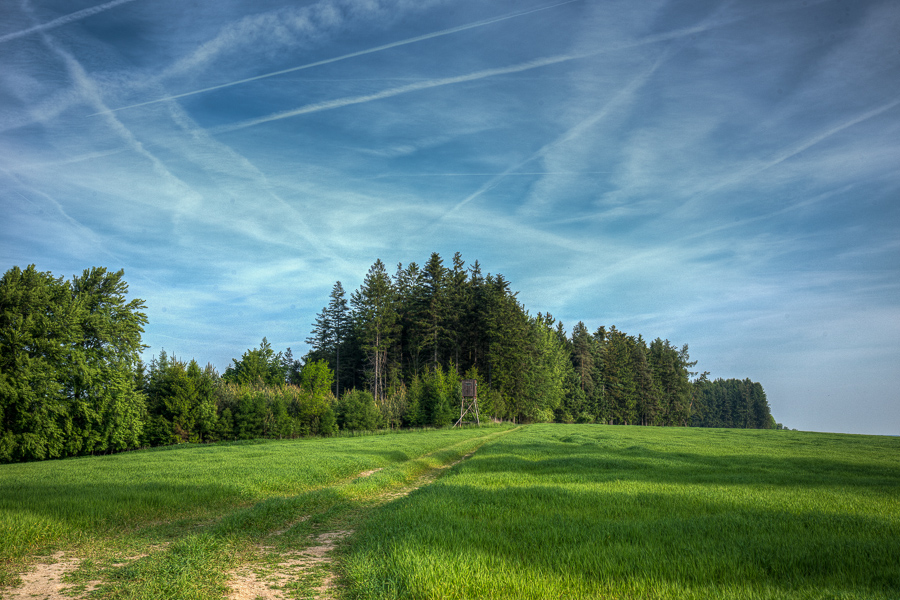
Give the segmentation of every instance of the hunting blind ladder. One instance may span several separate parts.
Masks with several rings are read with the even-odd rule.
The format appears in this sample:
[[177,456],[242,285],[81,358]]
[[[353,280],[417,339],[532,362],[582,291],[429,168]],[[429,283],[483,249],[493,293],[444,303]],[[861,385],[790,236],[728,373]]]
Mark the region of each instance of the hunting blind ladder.
[[[461,382],[462,393],[461,408],[459,420],[455,423],[454,428],[463,424],[468,424],[472,423],[480,425],[477,401],[477,381],[474,379],[466,379]],[[474,421],[470,419],[466,421],[462,420],[471,412],[474,416]]]

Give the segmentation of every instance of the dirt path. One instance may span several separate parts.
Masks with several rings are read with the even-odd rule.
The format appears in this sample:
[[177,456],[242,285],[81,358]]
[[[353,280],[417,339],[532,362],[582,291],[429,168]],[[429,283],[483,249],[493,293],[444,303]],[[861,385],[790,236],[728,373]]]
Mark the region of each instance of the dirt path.
[[[283,600],[289,584],[306,583],[307,591],[313,592],[316,598],[329,599],[333,576],[329,568],[331,561],[331,553],[340,540],[350,535],[353,531],[336,531],[321,534],[315,538],[313,545],[301,551],[281,554],[276,562],[247,566],[234,572],[231,579],[231,591],[228,596],[229,600]],[[273,549],[263,546],[258,549],[263,556]],[[321,577],[322,581],[316,587],[311,584]]]
[[[352,529],[337,529],[319,534],[310,540],[311,545],[300,551],[278,553],[273,546],[258,545],[255,560],[230,574],[230,591],[226,597],[230,600],[282,600],[299,595],[324,600],[330,600],[334,597],[336,577],[332,564],[332,553],[339,543],[352,534]],[[85,598],[103,582],[94,581],[76,585],[63,581],[65,576],[78,568],[81,559],[66,556],[65,552],[57,552],[46,561],[34,564],[21,576],[22,584],[17,587],[0,591],[0,596],[5,600],[77,600]],[[433,482],[450,469],[474,455],[479,447],[453,462],[430,469],[405,486],[381,494],[375,498],[374,506],[385,504],[408,495],[414,491]],[[308,514],[270,534],[269,539],[275,538],[285,533],[295,525],[308,519]],[[359,473],[358,478],[368,477],[383,469],[375,469]],[[122,559],[117,566],[142,558],[145,554]],[[151,546],[147,552],[164,549],[168,544]],[[83,591],[75,591],[83,585]]]
[[[283,600],[287,598],[285,589],[290,583],[304,580],[317,585],[308,585],[307,590],[318,600],[330,600],[335,590],[336,575],[332,568],[331,553],[339,542],[352,534],[353,530],[341,530],[322,534],[315,538],[314,545],[299,552],[282,554],[275,564],[263,564],[262,559],[257,566],[247,566],[233,573],[231,581],[231,592],[228,596],[228,600]],[[449,469],[474,455],[473,451],[454,462],[431,469],[405,487],[382,494],[377,499],[376,505],[384,504],[405,496],[418,489],[433,482]],[[382,469],[375,469],[359,473],[358,478],[368,477]],[[274,548],[259,546],[261,559]],[[280,536],[286,529],[272,534]]]
[[80,561],[76,559],[66,559],[64,552],[57,552],[50,557],[52,562],[34,564],[32,569],[21,575],[22,585],[9,590],[5,590],[2,597],[7,600],[56,600],[78,598],[84,598],[86,594],[96,588],[101,583],[96,581],[88,582],[84,594],[74,596],[67,594],[63,596],[63,591],[77,586],[63,582],[64,576],[78,568]]
[[[334,591],[336,576],[331,566],[331,554],[338,543],[352,534],[353,530],[340,530],[321,534],[316,537],[313,545],[299,552],[284,553],[273,563],[265,561],[265,556],[275,548],[259,546],[260,559],[258,564],[245,566],[232,574],[228,600],[285,600],[288,586],[293,582],[308,582],[307,590],[318,600],[330,600]],[[452,463],[430,470],[405,487],[379,496],[377,504],[383,504],[407,495],[413,491],[436,480],[440,474],[471,456],[473,452]],[[358,478],[368,477],[381,470],[380,468],[359,473]],[[289,527],[271,534],[277,536],[287,531]],[[303,517],[298,522],[304,521],[307,517]]]

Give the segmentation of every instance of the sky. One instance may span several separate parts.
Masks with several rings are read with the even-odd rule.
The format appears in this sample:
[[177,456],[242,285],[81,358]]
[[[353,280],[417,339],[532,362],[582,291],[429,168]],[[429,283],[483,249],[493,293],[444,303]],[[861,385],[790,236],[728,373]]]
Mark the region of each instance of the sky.
[[377,258],[393,269],[439,252],[448,265],[454,253],[508,279],[527,310],[552,314],[570,331],[578,321],[687,345],[698,369],[715,378],[749,378],[762,384],[777,422],[799,430],[900,435],[900,12],[895,0],[567,0],[277,0],[194,2],[167,0],[3,0],[0,4],[0,269],[31,265],[67,279],[94,265],[124,271],[130,295],[146,301],[145,359],[165,352],[223,369],[265,336],[276,350],[308,351],[306,339],[336,280],[354,291]]

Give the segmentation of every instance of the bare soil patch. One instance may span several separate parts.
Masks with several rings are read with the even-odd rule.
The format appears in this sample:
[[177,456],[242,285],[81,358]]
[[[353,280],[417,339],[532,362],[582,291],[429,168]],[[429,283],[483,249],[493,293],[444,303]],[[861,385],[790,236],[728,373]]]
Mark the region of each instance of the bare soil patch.
[[[69,600],[74,597],[70,595],[63,595],[63,591],[76,586],[63,582],[64,575],[77,569],[80,562],[78,559],[66,559],[64,552],[57,552],[50,557],[53,562],[39,563],[33,565],[32,569],[21,575],[23,583],[18,587],[5,591],[3,597],[8,600]],[[96,588],[100,584],[99,580],[86,583],[85,594]]]
[[[266,600],[281,600],[286,598],[285,588],[288,583],[299,580],[305,576],[313,577],[319,572],[324,571],[324,578],[318,586],[312,588],[318,599],[329,599],[334,577],[328,568],[331,561],[330,555],[336,544],[342,539],[350,535],[353,531],[343,530],[324,533],[316,537],[313,545],[301,551],[282,554],[275,564],[262,564],[241,569],[232,574],[230,600],[252,600],[259,598]],[[261,553],[269,552],[273,548],[264,546],[259,548]]]

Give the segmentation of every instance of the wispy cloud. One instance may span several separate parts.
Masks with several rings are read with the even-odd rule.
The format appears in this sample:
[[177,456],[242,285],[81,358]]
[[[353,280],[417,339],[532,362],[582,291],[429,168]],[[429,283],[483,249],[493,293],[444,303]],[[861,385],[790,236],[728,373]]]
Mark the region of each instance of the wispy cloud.
[[[57,241],[69,252],[84,254],[86,249],[99,250],[105,257],[113,259],[115,263],[119,264],[123,263],[122,258],[109,250],[104,242],[103,238],[92,229],[69,214],[59,200],[35,187],[30,185],[24,180],[13,173],[0,167],[0,172],[12,185],[8,188],[8,192],[16,196],[43,215],[49,214],[57,222],[60,229],[53,234]],[[44,236],[50,231],[45,220],[40,228],[31,228],[32,232],[40,230]]]
[[394,173],[380,174],[374,177],[379,178],[434,177],[472,177],[495,176],[577,176],[599,174],[607,174],[611,171],[504,171],[500,172],[474,172],[452,173]]
[[34,33],[46,31],[83,19],[133,1],[135,0],[112,0],[111,2],[81,10],[58,18],[51,21],[22,30],[0,36],[0,43],[4,43],[10,41],[30,35]]
[[690,215],[709,198],[723,190],[737,186],[754,179],[759,175],[784,163],[843,131],[851,128],[900,106],[900,99],[888,102],[833,125],[822,131],[795,142],[770,154],[765,160],[750,160],[740,168],[712,181],[694,193],[689,200],[682,205],[676,214],[683,216]]
[[282,244],[290,247],[295,245],[298,238],[310,248],[314,248],[339,265],[342,261],[341,257],[333,251],[332,244],[315,232],[307,223],[307,216],[302,214],[279,194],[266,175],[249,160],[231,147],[218,140],[201,128],[176,104],[169,107],[170,116],[180,131],[188,135],[188,139],[169,135],[164,141],[169,149],[181,158],[194,164],[203,172],[216,173],[221,182],[218,187],[224,192],[244,197],[243,203],[249,204],[249,218],[235,218],[235,214],[224,214],[220,212],[204,213],[202,218],[209,223],[216,223],[221,229],[238,229],[256,239]]
[[545,57],[509,66],[481,70],[464,75],[426,80],[370,94],[341,98],[308,105],[291,110],[274,113],[266,116],[216,128],[211,131],[218,133],[230,132],[277,120],[364,103],[422,90],[526,71],[548,66],[591,57],[603,53],[655,44],[692,35],[739,21],[744,17],[680,29],[675,31],[645,37],[639,40],[586,51]]
[[555,149],[568,143],[582,135],[608,116],[615,109],[622,104],[627,102],[650,78],[666,60],[668,53],[664,53],[649,68],[640,73],[614,95],[602,108],[583,120],[555,139],[542,147],[523,160],[513,165],[503,172],[493,177],[485,183],[477,190],[459,202],[446,213],[443,218],[459,210],[488,191],[496,187],[508,176],[518,171],[527,164],[546,155]]
[[[414,37],[339,56],[310,63],[199,89],[117,108],[111,109],[110,113],[177,99],[243,84],[289,73],[321,66],[398,47],[453,34],[528,15],[560,6],[584,0],[567,0],[560,3],[483,20]],[[95,116],[102,113],[95,113],[87,116]]]
[[[276,120],[378,100],[430,88],[467,82],[494,76],[512,74],[550,65],[588,57],[607,52],[614,52],[683,38],[740,22],[757,15],[753,13],[706,21],[696,25],[586,51],[549,57],[503,68],[488,69],[461,76],[425,80],[371,94],[343,98],[317,103],[214,129],[216,133],[229,132]],[[327,64],[476,28],[548,10],[583,0],[568,0],[562,2],[479,21],[327,59],[187,92],[94,113],[89,116],[144,106],[211,91]],[[787,3],[778,8],[776,13],[807,6],[810,2],[804,1],[802,5],[798,2]],[[826,2],[830,0],[816,0],[812,3]]]
[[290,4],[280,8],[250,15],[221,28],[216,35],[165,69],[154,78],[156,82],[188,74],[193,76],[227,54],[236,52],[268,54],[269,59],[274,52],[320,45],[327,42],[332,35],[364,26],[367,32],[376,27],[385,27],[404,17],[427,10],[443,0],[368,0],[364,3],[353,0],[319,0],[302,6]]
[[312,113],[340,108],[347,106],[359,104],[432,88],[468,82],[511,73],[521,72],[588,57],[595,53],[583,53],[552,56],[506,67],[487,69],[459,76],[433,79],[381,91],[376,93],[342,98],[316,103],[250,120],[211,129],[213,133],[227,133],[270,122]]

